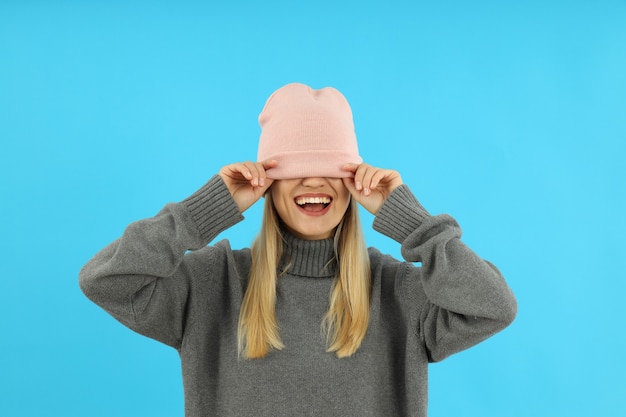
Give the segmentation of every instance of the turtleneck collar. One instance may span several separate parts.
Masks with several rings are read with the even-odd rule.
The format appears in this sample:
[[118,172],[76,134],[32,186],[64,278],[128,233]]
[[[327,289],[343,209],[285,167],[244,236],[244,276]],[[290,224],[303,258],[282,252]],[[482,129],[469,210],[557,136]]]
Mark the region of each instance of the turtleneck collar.
[[279,267],[279,271],[284,271],[288,266],[287,273],[293,275],[316,278],[329,277],[334,277],[337,270],[337,264],[334,251],[334,238],[318,240],[307,240],[299,238],[295,236],[283,229],[282,232],[284,240],[283,251],[283,258]]

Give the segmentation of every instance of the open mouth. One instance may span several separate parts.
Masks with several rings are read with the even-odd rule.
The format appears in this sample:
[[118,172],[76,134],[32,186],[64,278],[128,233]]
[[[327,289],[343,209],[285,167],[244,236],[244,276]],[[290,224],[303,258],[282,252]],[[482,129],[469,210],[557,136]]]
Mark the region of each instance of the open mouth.
[[304,211],[310,213],[320,213],[324,211],[329,206],[332,201],[331,197],[325,196],[302,196],[295,199],[296,204]]

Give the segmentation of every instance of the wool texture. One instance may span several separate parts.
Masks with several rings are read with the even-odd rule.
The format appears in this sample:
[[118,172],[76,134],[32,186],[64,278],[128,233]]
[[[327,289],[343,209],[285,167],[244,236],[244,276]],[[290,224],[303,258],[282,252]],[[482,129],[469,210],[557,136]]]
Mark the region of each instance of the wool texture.
[[430,216],[404,184],[391,193],[374,220],[374,228],[400,243],[404,260],[397,260],[370,247],[369,251],[372,273],[371,320],[362,345],[352,357],[340,359],[328,351],[320,328],[336,270],[332,239],[305,241],[285,233],[285,251],[292,265],[278,280],[276,309],[284,350],[270,352],[264,359],[248,360],[237,356],[237,322],[251,264],[250,249],[233,250],[226,239],[207,246],[222,232],[243,218],[220,176],[216,176],[185,201],[166,205],[157,216],[130,224],[121,237],[96,254],[82,269],[78,280],[85,294],[119,321],[139,333],[175,348],[181,357],[186,417],[220,416],[225,417],[361,416],[427,416],[428,363],[441,360],[477,343],[506,327],[516,317],[517,305],[514,296],[496,267],[479,257],[460,240],[461,231],[455,220],[448,215]]
[[259,117],[259,123],[262,129],[259,141],[257,161],[261,162],[272,159],[278,162],[277,166],[267,170],[267,177],[274,179],[282,179],[316,177],[329,177],[334,178],[349,177],[353,174],[341,168],[348,163],[361,163],[362,159],[359,155],[351,108],[343,95],[337,90],[331,87],[315,90],[304,84],[292,83],[278,89],[268,99]]

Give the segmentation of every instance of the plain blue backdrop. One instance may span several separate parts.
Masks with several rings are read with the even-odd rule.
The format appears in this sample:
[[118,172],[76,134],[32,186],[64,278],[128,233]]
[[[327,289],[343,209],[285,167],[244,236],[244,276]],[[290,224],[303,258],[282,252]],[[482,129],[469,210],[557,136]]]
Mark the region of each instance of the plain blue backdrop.
[[[134,220],[154,215],[166,202],[183,200],[226,163],[255,158],[259,130],[256,118],[271,91],[295,80],[319,88],[329,85],[339,88],[352,104],[362,156],[371,164],[397,169],[430,212],[453,214],[464,228],[464,241],[501,269],[519,299],[519,315],[513,325],[491,339],[430,368],[430,417],[626,416],[626,315],[624,309],[626,286],[626,186],[626,1],[309,1],[0,1],[0,416],[183,416],[182,384],[176,351],[129,331],[83,297],[76,281],[81,266]],[[260,206],[246,212],[246,220],[222,234],[237,247],[247,246],[258,231]],[[364,214],[368,244],[400,257],[398,245],[370,229],[372,217]]]

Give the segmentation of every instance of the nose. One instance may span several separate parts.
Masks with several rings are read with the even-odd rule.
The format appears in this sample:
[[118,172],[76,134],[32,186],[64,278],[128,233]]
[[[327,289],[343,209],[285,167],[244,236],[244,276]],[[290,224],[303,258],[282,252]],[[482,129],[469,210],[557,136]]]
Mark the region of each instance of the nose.
[[318,177],[308,177],[310,178],[305,178],[302,180],[302,184],[306,187],[315,188],[323,187],[326,182],[324,178]]

